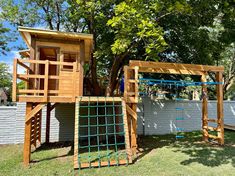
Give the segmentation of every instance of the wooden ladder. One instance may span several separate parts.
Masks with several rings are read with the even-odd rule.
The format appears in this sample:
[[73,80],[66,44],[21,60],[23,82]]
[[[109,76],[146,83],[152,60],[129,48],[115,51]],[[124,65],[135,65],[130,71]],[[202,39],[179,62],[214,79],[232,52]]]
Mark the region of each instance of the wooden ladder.
[[132,151],[133,154],[136,155],[137,147],[137,112],[136,114],[138,99],[138,71],[139,67],[133,67],[125,66],[124,69],[124,99],[126,103],[127,116],[128,124],[128,128],[130,136],[130,144]]

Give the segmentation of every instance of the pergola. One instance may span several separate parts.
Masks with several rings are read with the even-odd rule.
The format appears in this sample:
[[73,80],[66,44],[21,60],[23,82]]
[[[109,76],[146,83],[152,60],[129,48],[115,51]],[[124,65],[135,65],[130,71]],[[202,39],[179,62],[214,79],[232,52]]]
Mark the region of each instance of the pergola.
[[[162,62],[154,62],[144,61],[130,60],[129,65],[124,67],[125,88],[124,93],[124,98],[126,102],[128,124],[130,137],[130,145],[134,154],[136,154],[137,144],[136,140],[137,138],[137,112],[136,114],[138,99],[138,73],[157,73],[170,74],[193,75],[197,75],[201,77],[202,87],[203,94],[207,95],[207,76],[209,72],[215,73],[215,81],[222,84],[216,84],[217,108],[217,117],[208,118],[208,100],[206,95],[202,97],[202,120],[203,140],[206,141],[210,138],[218,141],[219,145],[224,145],[224,129],[223,106],[223,78],[224,66],[212,66],[206,65],[186,64],[170,63]],[[209,126],[209,122],[217,124],[217,127],[213,127]],[[216,131],[218,135],[213,135],[209,134],[209,131]]]

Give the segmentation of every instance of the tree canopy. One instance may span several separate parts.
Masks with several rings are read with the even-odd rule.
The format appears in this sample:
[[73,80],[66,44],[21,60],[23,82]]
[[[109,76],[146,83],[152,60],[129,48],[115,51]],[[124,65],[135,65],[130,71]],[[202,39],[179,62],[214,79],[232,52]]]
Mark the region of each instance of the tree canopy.
[[[153,60],[188,63],[217,65],[215,64],[225,64],[228,59],[227,54],[229,50],[233,52],[234,44],[235,35],[234,26],[235,22],[234,1],[230,0],[158,0],[108,0],[104,1],[98,0],[60,0],[56,1],[50,0],[22,0],[18,1],[10,0],[2,0],[0,4],[2,12],[0,17],[14,25],[41,26],[56,30],[60,30],[89,33],[94,35],[94,51],[91,58],[90,67],[86,75],[90,79],[94,95],[98,95],[103,92],[97,80],[99,77],[108,76],[108,83],[105,94],[112,95],[118,81],[122,74],[122,68],[130,59]],[[229,61],[234,63],[234,59]],[[233,75],[230,81],[234,79]]]

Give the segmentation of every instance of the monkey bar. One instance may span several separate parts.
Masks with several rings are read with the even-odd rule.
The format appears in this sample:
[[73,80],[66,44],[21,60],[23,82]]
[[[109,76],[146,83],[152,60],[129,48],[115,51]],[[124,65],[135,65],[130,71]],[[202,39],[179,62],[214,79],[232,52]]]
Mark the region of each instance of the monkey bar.
[[[129,65],[124,67],[124,85],[124,98],[126,102],[129,132],[131,134],[130,145],[134,155],[136,152],[137,144],[136,140],[137,136],[137,115],[136,111],[138,100],[138,84],[139,80],[138,77],[138,73],[153,73],[172,74],[193,75],[197,75],[201,77],[201,83],[203,95],[202,104],[202,120],[203,140],[206,141],[210,138],[217,140],[220,145],[224,145],[224,129],[223,106],[223,77],[224,67],[220,66],[197,65],[193,64],[181,64],[173,63],[157,62],[153,62],[130,60]],[[215,73],[216,86],[217,102],[217,117],[208,119],[208,108],[207,87],[208,83],[207,78],[208,72],[212,72]],[[209,122],[217,124],[217,127],[215,128],[208,126]],[[209,134],[209,131],[216,131],[218,135],[213,135]]]

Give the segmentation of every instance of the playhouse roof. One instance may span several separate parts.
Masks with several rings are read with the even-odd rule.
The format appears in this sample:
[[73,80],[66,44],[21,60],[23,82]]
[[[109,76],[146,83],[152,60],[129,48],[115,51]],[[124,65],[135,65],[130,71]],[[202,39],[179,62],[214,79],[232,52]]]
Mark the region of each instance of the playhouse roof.
[[72,32],[64,32],[52,30],[40,29],[32,28],[28,27],[24,27],[20,26],[19,28],[18,26],[18,30],[29,48],[30,48],[31,42],[31,38],[33,37],[39,39],[57,40],[62,42],[65,41],[68,43],[71,42],[71,44],[75,42],[84,41],[85,43],[86,60],[90,60],[88,58],[91,52],[92,52],[93,42],[93,35],[91,34],[80,33]]

